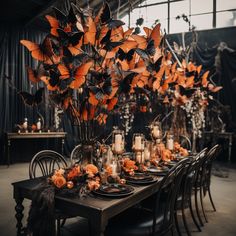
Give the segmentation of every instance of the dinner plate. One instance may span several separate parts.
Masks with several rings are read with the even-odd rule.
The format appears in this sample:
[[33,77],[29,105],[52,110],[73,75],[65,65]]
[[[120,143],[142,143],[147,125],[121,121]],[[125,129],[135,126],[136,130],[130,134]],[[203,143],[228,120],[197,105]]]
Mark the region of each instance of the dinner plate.
[[131,195],[134,191],[134,189],[133,187],[128,185],[112,184],[107,184],[105,185],[101,185],[99,189],[92,191],[94,194],[105,197],[111,197],[116,198],[123,197]]
[[161,167],[157,168],[159,167],[149,167],[147,170],[148,172],[153,174],[157,176],[163,176],[167,174],[169,170],[170,169],[166,166]]
[[126,176],[125,178],[127,182],[127,183],[132,184],[144,185],[153,183],[157,181],[158,179],[155,177],[151,176],[147,174],[143,174],[143,173],[139,175],[135,174],[134,176]]
[[108,194],[117,194],[127,192],[127,189],[125,185],[115,184],[106,184],[108,185],[103,185],[98,189],[102,192]]
[[139,181],[148,181],[153,179],[153,177],[148,174],[144,173],[139,173],[137,172],[133,175],[126,175],[125,178],[126,180]]

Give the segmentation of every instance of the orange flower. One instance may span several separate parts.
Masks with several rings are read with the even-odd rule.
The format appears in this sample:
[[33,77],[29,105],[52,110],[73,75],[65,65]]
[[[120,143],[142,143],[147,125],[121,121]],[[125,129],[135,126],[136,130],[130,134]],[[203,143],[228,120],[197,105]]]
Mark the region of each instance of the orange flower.
[[139,168],[135,165],[135,161],[130,160],[129,158],[125,158],[124,161],[123,168],[125,172],[135,172],[133,171],[138,169]]
[[167,149],[166,149],[162,151],[162,160],[165,161],[170,161],[172,156],[171,151]]
[[108,175],[108,176],[112,175],[112,167],[111,166],[107,166],[105,170]]
[[181,147],[179,143],[178,142],[174,142],[174,149],[175,151],[179,151],[180,147]]
[[187,149],[186,149],[182,147],[179,149],[179,151],[182,157],[183,155],[184,157],[189,155],[188,154],[188,153]]
[[61,188],[66,185],[66,179],[61,175],[57,176],[55,176],[55,178],[53,180],[54,185],[58,188]]
[[87,175],[88,173],[88,177],[94,177],[94,175],[98,173],[98,169],[95,165],[91,164],[87,164],[89,165],[86,165],[85,169]]
[[90,191],[93,190],[95,190],[99,188],[100,186],[100,185],[99,181],[95,180],[91,180],[89,181],[88,182],[88,187]]
[[67,176],[68,180],[71,180],[76,177],[80,175],[80,166],[75,166],[75,168],[74,166],[70,172],[69,172]]

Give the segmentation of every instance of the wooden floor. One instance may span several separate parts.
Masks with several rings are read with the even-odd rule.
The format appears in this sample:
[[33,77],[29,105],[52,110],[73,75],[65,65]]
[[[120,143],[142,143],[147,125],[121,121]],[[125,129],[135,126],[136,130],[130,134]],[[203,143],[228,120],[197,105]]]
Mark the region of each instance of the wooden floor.
[[[190,229],[192,229],[192,236],[235,236],[236,234],[236,169],[229,168],[225,169],[222,173],[222,167],[218,165],[220,170],[214,171],[215,176],[212,177],[212,192],[213,198],[218,212],[213,212],[210,204],[209,203],[208,198],[204,199],[205,205],[206,206],[209,223],[206,223],[203,228],[201,233],[197,232],[193,224],[190,224]],[[28,178],[28,163],[24,163],[20,164],[13,164],[8,168],[5,166],[0,166],[0,236],[15,236],[16,234],[15,228],[16,222],[14,215],[15,215],[14,206],[15,208],[15,203],[13,199],[13,195],[11,183],[15,181],[23,180]],[[25,212],[24,223],[26,223],[26,220],[30,203],[28,200],[25,200]],[[191,220],[189,217],[189,223]]]

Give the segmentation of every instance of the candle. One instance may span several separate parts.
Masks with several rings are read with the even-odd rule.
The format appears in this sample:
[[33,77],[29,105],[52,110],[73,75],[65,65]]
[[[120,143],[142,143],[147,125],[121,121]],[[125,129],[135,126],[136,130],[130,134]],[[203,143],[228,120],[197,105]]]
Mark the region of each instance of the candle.
[[167,149],[172,150],[174,149],[174,146],[173,139],[168,139],[167,142]]
[[158,126],[154,126],[153,128],[153,132],[152,132],[154,137],[156,137],[154,138],[160,137],[160,130]]
[[120,134],[116,134],[115,137],[115,142],[114,149],[116,152],[120,152],[123,151],[122,148],[123,144],[122,146],[122,135]]
[[144,151],[144,160],[148,161],[149,159],[150,161],[150,152],[148,148],[145,148]]
[[138,163],[142,163],[142,157],[141,152],[137,152],[136,155],[136,162]]
[[142,150],[142,137],[140,136],[135,136],[135,142],[134,146],[136,150]]
[[116,169],[117,169],[117,165],[114,163],[112,164],[111,165],[112,171],[112,175],[115,176],[117,174]]

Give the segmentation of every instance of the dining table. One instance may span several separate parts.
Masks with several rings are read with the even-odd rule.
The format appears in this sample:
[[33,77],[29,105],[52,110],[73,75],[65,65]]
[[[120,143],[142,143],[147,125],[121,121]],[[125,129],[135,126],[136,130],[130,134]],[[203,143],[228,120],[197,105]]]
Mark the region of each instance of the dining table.
[[[61,210],[67,214],[71,214],[87,218],[89,223],[90,228],[89,231],[92,236],[103,236],[109,219],[115,216],[145,199],[158,192],[163,176],[156,176],[156,181],[147,185],[139,185],[133,184],[132,186],[134,190],[131,195],[120,198],[105,197],[99,196],[95,194],[89,194],[85,197],[80,197],[78,196],[74,197],[55,194],[55,205],[56,209]],[[16,213],[15,215],[17,222],[16,226],[17,232],[17,236],[23,235],[23,227],[22,220],[24,216],[23,212],[24,208],[23,203],[24,199],[28,199],[32,200],[32,196],[38,185],[43,181],[45,181],[45,176],[44,178],[40,177],[41,178],[29,179],[12,183],[14,192],[13,191],[13,196],[15,200],[16,204],[15,209]]]

